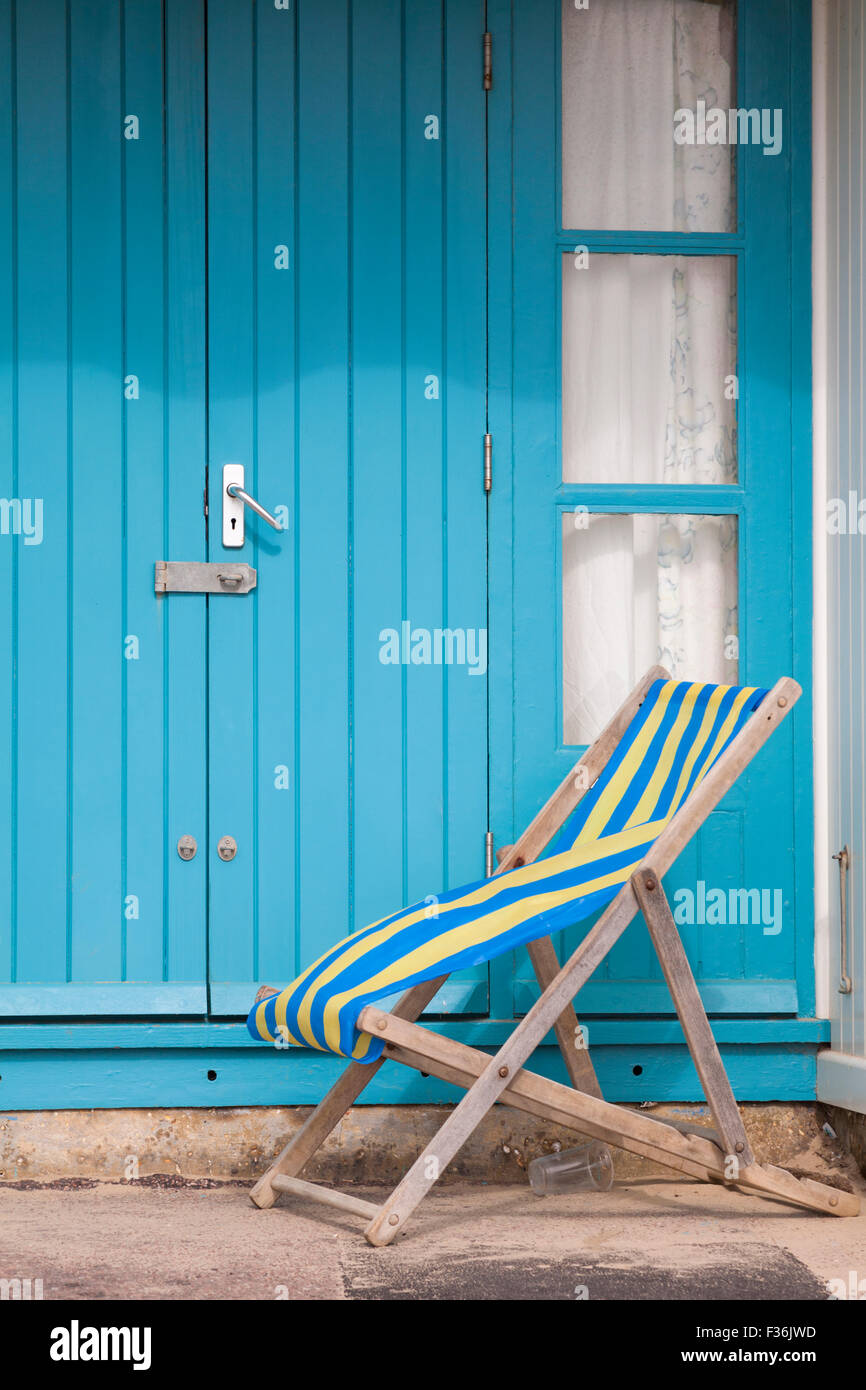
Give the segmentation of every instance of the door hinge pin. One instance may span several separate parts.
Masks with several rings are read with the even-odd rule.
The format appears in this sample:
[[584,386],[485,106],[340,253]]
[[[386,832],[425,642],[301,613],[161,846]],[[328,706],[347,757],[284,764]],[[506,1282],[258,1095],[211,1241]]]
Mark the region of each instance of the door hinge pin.
[[492,36],[490,32],[483,33],[483,89],[490,92],[493,84],[492,61]]
[[495,864],[494,845],[494,837],[491,831],[485,832],[485,878],[493,877]]
[[483,450],[484,466],[483,479],[485,492],[489,492],[492,487],[492,434],[486,433],[484,436],[484,445]]

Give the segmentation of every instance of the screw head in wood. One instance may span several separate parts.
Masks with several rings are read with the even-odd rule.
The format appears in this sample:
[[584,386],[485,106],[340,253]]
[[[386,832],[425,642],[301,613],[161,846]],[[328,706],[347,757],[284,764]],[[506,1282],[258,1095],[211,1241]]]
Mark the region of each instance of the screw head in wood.
[[788,702],[786,697],[780,696],[777,700],[777,705],[781,708],[786,707]]
[[654,891],[656,885],[655,880],[651,877],[647,877],[645,880],[645,887],[647,891]]
[[382,1030],[386,1029],[388,1021],[386,1016],[381,1015],[375,1019],[375,1024],[376,1028]]
[[388,1219],[389,1225],[394,1226],[399,1223],[399,1216],[396,1214],[391,1214]]
[[739,1153],[743,1152],[744,1148],[744,1144],[742,1141],[738,1141],[735,1145],[735,1152]]
[[829,1200],[829,1204],[832,1208],[838,1205],[838,1197],[832,1196]]
[[509,1073],[509,1070],[507,1066],[501,1066],[498,1071],[499,1076],[503,1078],[507,1077]]

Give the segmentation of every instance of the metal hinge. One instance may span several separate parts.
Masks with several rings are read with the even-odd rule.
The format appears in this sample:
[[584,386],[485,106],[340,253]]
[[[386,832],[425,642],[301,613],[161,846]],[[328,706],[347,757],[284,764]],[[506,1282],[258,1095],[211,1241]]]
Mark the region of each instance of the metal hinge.
[[493,83],[492,60],[492,36],[490,32],[483,33],[483,89],[489,92],[492,88]]
[[483,483],[485,492],[490,492],[492,487],[492,434],[486,433],[483,438]]
[[485,877],[490,878],[494,873],[495,864],[494,845],[494,837],[491,831],[485,832]]

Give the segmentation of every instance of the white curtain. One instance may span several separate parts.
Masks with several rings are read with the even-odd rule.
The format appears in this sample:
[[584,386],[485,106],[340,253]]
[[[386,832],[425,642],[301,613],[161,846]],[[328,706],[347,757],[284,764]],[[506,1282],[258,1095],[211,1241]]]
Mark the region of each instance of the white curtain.
[[[562,450],[564,483],[725,484],[736,480],[736,291],[734,259],[718,255],[594,254],[571,254],[563,256],[562,317]],[[732,7],[707,0],[593,0],[585,11],[563,0],[563,225],[587,229],[727,231],[735,224],[730,150],[724,146],[675,146],[672,113],[703,98],[709,106],[734,104]],[[657,660],[679,677],[731,683],[737,680],[737,529],[733,517],[588,514],[564,513],[562,533],[564,739],[568,743],[588,743],[642,672]]]
[[648,667],[659,661],[677,678],[736,684],[737,676],[737,518],[725,516],[564,512],[562,524],[563,589],[563,685],[564,741],[568,744],[588,744]]
[[594,253],[588,259],[563,255],[562,392],[563,481],[570,483],[645,483],[716,484],[736,482],[736,263],[733,257]]
[[673,138],[675,110],[695,110],[698,99],[727,111],[735,103],[733,4],[702,0],[591,0],[586,9],[577,10],[572,0],[562,0],[562,81],[563,225],[568,228],[621,230],[732,231],[736,223],[733,147],[722,145],[675,145]]

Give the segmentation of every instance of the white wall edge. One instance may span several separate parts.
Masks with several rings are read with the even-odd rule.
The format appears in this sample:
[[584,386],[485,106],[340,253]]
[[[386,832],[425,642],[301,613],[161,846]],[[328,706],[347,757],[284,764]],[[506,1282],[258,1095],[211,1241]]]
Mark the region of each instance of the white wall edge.
[[866,1059],[852,1055],[826,1050],[818,1053],[817,1062],[817,1090],[822,1103],[833,1105],[857,1113],[866,1114]]
[[813,433],[813,654],[814,840],[814,875],[816,1011],[818,1017],[830,1017],[829,947],[830,943],[829,882],[830,829],[829,814],[829,749],[828,612],[826,508],[828,465],[827,440],[828,282],[827,139],[827,73],[829,0],[813,0],[812,11],[812,311]]

